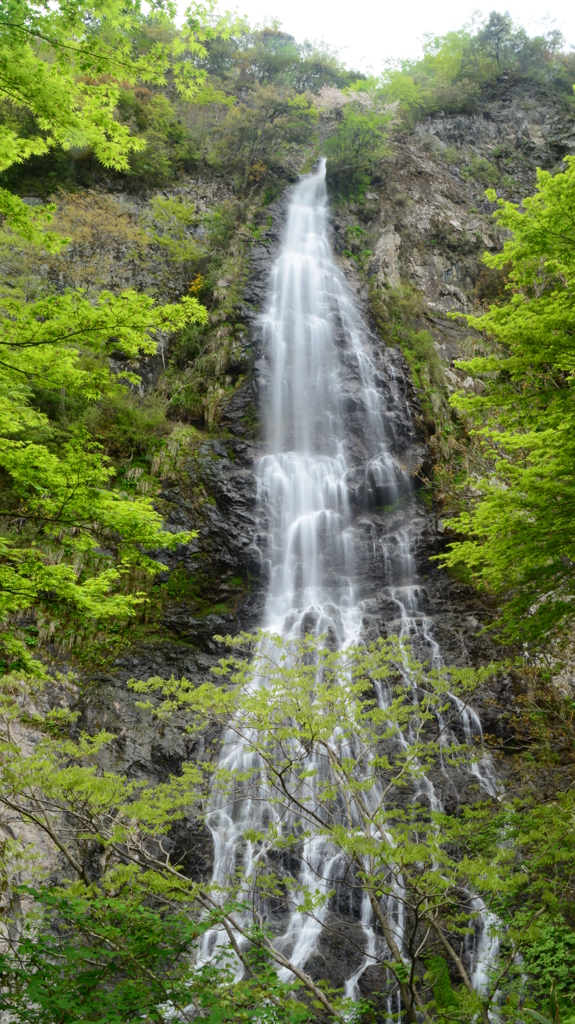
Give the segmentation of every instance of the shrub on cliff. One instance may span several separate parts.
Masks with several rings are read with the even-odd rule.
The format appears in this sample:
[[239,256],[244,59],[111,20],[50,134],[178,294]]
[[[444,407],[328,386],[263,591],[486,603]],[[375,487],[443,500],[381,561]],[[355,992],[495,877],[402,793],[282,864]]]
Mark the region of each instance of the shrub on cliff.
[[245,102],[238,103],[230,110],[223,125],[221,139],[216,150],[223,163],[235,173],[238,187],[241,191],[252,190],[272,171],[281,177],[290,174],[289,162],[295,153],[313,144],[318,115],[317,110],[304,95],[282,94],[272,86],[258,86]]
[[329,187],[334,194],[348,198],[359,198],[369,186],[381,160],[387,151],[389,127],[393,119],[393,111],[372,91],[360,89],[347,95],[347,102],[336,111],[334,128],[324,143],[327,160],[326,174]]

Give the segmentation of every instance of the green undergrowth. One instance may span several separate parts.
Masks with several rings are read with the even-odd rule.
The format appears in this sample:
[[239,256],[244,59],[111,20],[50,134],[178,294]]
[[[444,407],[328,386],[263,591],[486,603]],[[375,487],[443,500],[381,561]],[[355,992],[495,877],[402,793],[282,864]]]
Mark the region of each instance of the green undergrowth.
[[209,568],[198,558],[198,571],[190,572],[187,568],[179,567],[166,574],[166,579],[153,585],[148,591],[148,601],[135,619],[107,623],[99,628],[69,624],[68,630],[60,628],[58,648],[53,653],[57,662],[64,655],[67,661],[81,673],[108,670],[122,653],[140,645],[149,645],[165,643],[193,647],[192,639],[182,638],[170,628],[169,611],[176,605],[184,605],[192,618],[202,619],[210,615],[227,615],[233,613],[252,585],[249,579],[237,576],[224,579],[210,575]]
[[[192,573],[182,567],[171,572],[166,581],[157,587],[161,604],[184,602],[190,605],[195,615],[202,618],[210,614],[228,614],[234,611],[239,599],[245,595],[249,588],[249,581],[239,576],[215,580],[210,578],[209,573],[201,568],[196,572]],[[212,597],[214,585],[220,593],[219,599]],[[222,588],[229,592],[223,600],[221,594]]]
[[[438,353],[430,327],[422,294],[408,282],[404,281],[395,289],[373,276],[367,279],[369,288],[369,303],[377,331],[386,345],[400,348],[407,364],[410,378],[417,395],[421,411],[420,425],[428,443],[433,468],[430,478],[421,474],[418,496],[428,510],[441,507],[447,501],[458,479],[464,479],[476,470],[478,461],[482,458],[478,443],[470,437],[466,418],[453,409],[450,404],[444,365]],[[492,346],[479,338],[469,342],[470,354],[475,354],[480,347],[492,352]],[[461,572],[452,573],[463,582],[470,584],[470,574],[461,567]],[[500,282],[484,282],[484,287],[501,288]],[[464,350],[466,342],[462,339],[461,344]]]
[[378,331],[386,345],[400,348],[409,368],[412,382],[418,394],[423,414],[426,434],[432,434],[449,425],[452,419],[449,407],[443,365],[435,347],[432,335],[426,326],[423,297],[410,283],[404,282],[395,289],[379,282],[375,276],[369,280],[369,301]]
[[439,1012],[448,1013],[449,1011],[456,1012],[458,1005],[458,1000],[457,995],[452,986],[447,961],[442,957],[437,955],[429,958],[426,962],[426,972],[433,994],[436,1007]]

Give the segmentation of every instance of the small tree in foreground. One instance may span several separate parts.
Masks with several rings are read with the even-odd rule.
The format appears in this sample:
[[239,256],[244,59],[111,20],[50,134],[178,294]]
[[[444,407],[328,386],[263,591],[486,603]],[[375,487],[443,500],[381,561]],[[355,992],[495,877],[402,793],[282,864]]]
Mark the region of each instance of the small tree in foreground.
[[[352,1007],[308,972],[269,923],[291,913],[314,924],[319,938],[342,927],[358,955],[380,971],[386,993],[398,995],[405,1019],[488,1020],[495,1000],[498,1015],[523,1020],[518,1000],[528,984],[517,956],[534,949],[544,928],[556,927],[573,896],[573,797],[559,795],[551,805],[517,806],[489,794],[448,814],[434,801],[430,783],[444,774],[462,782],[482,772],[483,751],[457,735],[471,699],[495,669],[428,672],[408,655],[398,638],[333,653],[312,636],[298,642],[262,635],[233,640],[240,652],[220,661],[217,682],[195,686],[187,680],[134,683],[143,707],[162,719],[172,716],[189,732],[225,727],[225,744],[236,744],[241,756],[184,764],[180,774],[157,786],[99,768],[110,734],[70,738],[71,715],[61,709],[40,713],[39,665],[3,680],[0,798],[4,827],[17,836],[4,849],[4,891],[9,909],[2,982],[23,1021],[162,1020],[167,1015],[269,1019],[346,1019]],[[243,830],[243,841],[251,844],[250,870],[237,864],[215,883],[188,876],[177,859],[172,834],[176,823],[246,802],[269,809],[264,817],[254,811]],[[370,905],[372,943],[364,929],[335,924],[326,912],[335,895],[345,893],[354,907]],[[481,916],[487,929],[480,990],[474,987],[468,952]],[[23,825],[45,837],[47,856],[33,858]],[[308,855],[314,843],[330,849],[330,874]],[[206,959],[205,933],[218,935],[216,950]],[[67,992],[73,1008],[66,1017],[56,1004]],[[79,951],[77,972],[69,969],[72,948]],[[60,884],[47,884],[58,861]],[[36,974],[51,978],[48,992]],[[307,863],[307,883],[296,865]],[[294,977],[296,989],[277,979]],[[35,893],[17,888],[28,880]],[[98,991],[102,1013],[94,1017]]]

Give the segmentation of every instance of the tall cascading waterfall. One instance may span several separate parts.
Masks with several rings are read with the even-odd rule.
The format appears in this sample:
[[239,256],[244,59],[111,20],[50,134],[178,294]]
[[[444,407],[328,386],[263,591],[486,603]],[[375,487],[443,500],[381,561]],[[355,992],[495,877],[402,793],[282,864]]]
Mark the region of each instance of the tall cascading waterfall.
[[[268,587],[262,629],[287,638],[326,633],[330,643],[341,648],[361,640],[365,609],[370,597],[364,571],[366,559],[376,566],[379,582],[396,612],[392,631],[409,638],[435,665],[440,664],[440,651],[433,635],[433,623],[419,610],[423,586],[416,576],[412,545],[424,512],[413,499],[411,477],[394,453],[416,440],[393,361],[382,360],[343,275],[335,263],[329,240],[324,163],[316,173],[299,181],[290,199],[283,247],[272,270],[267,311],[262,319],[263,356],[259,366],[265,452],[256,465],[259,494],[258,532]],[[276,814],[263,789],[255,799],[240,792],[230,799],[215,795],[207,818],[214,842],[214,883],[226,886],[239,870],[248,881],[265,852],[244,836],[248,830],[265,830]],[[296,894],[290,912],[274,926],[276,947],[297,967],[304,967],[317,947],[327,908],[309,914],[298,912]],[[339,854],[322,836],[307,841],[299,869],[300,888],[327,894],[338,880]],[[368,895],[362,899],[358,922],[364,938],[362,962],[346,981],[346,995],[357,998],[359,979],[385,945],[375,929]],[[468,954],[476,986],[483,984],[486,964],[494,949],[486,920],[469,943]],[[232,771],[254,768],[254,757],[231,729],[223,740],[220,764]],[[376,505],[400,508],[383,540],[374,536],[365,512]],[[216,927],[205,933],[201,958],[207,961],[228,940],[224,930]],[[466,739],[471,742],[482,734],[478,716],[467,707],[459,719]],[[496,785],[488,758],[472,767],[483,789],[494,794]],[[438,809],[442,803],[430,779],[423,779],[419,796]],[[399,898],[393,912],[401,946],[402,908]],[[384,707],[387,697],[382,689],[377,698]]]

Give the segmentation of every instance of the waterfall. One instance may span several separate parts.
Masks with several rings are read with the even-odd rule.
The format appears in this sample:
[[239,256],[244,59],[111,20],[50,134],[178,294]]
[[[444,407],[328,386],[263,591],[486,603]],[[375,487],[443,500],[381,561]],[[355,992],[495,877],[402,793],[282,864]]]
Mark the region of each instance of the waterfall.
[[[425,512],[413,500],[411,477],[396,452],[416,439],[393,360],[383,360],[344,276],[334,260],[329,240],[324,163],[317,172],[299,181],[289,203],[283,246],[271,273],[267,308],[261,320],[263,353],[259,363],[264,453],[255,466],[258,485],[258,533],[267,592],[262,629],[289,638],[311,633],[327,634],[330,644],[342,648],[361,640],[364,614],[371,597],[364,570],[367,561],[375,565],[379,589],[385,589],[391,606],[396,609],[392,631],[415,642],[435,666],[441,663],[439,647],[433,636],[433,624],[421,611],[422,582],[417,579],[412,543]],[[244,837],[248,828],[264,831],[277,813],[261,789],[256,799],[238,791],[231,799],[215,795],[207,819],[214,841],[214,882],[224,886],[239,869],[247,880],[266,851]],[[316,949],[327,911],[324,906],[313,915],[298,912],[296,894],[290,912],[273,921],[276,946],[295,966],[304,967]],[[300,888],[327,894],[339,877],[340,855],[322,836],[308,840],[298,869]],[[383,940],[375,930],[369,899],[364,894],[357,919],[364,938],[362,963],[346,981],[346,995],[357,998],[360,977],[382,950]],[[231,729],[223,739],[220,764],[232,772],[254,768],[254,757]],[[383,539],[374,537],[367,512],[379,506],[399,508],[391,530]],[[472,970],[481,981],[485,972],[477,957],[492,957],[496,950],[484,927],[470,954]],[[203,938],[202,958],[207,961],[228,938],[223,929],[214,927]],[[481,734],[479,718],[466,708],[460,717],[467,741]],[[473,767],[481,787],[493,794],[495,785],[488,759]],[[437,810],[442,804],[430,780],[422,779],[420,796]],[[403,908],[399,895],[392,910],[401,942]],[[384,708],[389,696],[382,688],[376,695]]]

